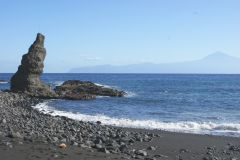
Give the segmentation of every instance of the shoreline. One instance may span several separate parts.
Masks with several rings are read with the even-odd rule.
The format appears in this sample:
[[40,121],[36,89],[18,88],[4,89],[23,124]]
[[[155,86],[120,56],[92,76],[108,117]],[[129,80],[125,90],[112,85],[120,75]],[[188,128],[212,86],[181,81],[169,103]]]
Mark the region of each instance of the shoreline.
[[[84,113],[59,110],[54,109],[49,106],[48,103],[56,100],[59,101],[59,99],[50,99],[48,100],[43,101],[45,102],[40,103],[32,107],[42,113],[47,114],[49,114],[53,116],[64,116],[77,121],[82,121],[86,122],[95,123],[98,121],[101,121],[103,125],[110,126],[108,127],[125,128],[134,129],[153,130],[170,132],[183,133],[189,134],[206,135],[220,136],[229,137],[240,137],[240,133],[230,132],[232,131],[225,132],[211,131],[209,128],[209,131],[206,131],[188,128],[190,126],[186,126],[186,128],[187,129],[183,130],[183,125],[182,128],[174,130],[175,129],[165,129],[154,127],[146,127],[146,123],[145,125],[136,125],[145,122],[145,120],[138,120],[126,118],[116,118],[104,115],[97,116],[89,114],[84,114]],[[214,127],[217,127],[225,124],[221,124],[209,122],[200,123],[191,121],[181,121],[179,122],[171,122],[175,124],[179,123],[189,125],[193,124],[194,125],[218,125]],[[158,122],[159,121],[152,120],[148,120],[151,121],[156,126]],[[113,122],[108,122],[112,120],[118,122],[118,124],[117,124]],[[164,125],[168,124],[168,122],[162,122],[165,123]],[[133,124],[136,122],[138,124]],[[127,123],[132,123],[130,124],[125,124]],[[227,127],[229,126],[225,126],[225,128]],[[78,117],[80,116],[81,118]]]
[[[222,159],[236,159],[240,158],[240,138],[224,136],[203,135],[188,133],[171,132],[166,131],[116,127],[112,126],[105,126],[94,123],[78,121],[59,116],[54,117],[50,115],[41,113],[35,109],[31,108],[32,104],[36,104],[43,101],[20,94],[4,92],[0,92],[0,108],[2,112],[0,114],[0,157],[7,160],[16,159],[22,160],[27,159],[75,159],[143,159],[149,160],[160,159],[186,160],[197,159],[210,160],[215,158]],[[68,146],[65,150],[58,147],[60,143],[64,143]]]

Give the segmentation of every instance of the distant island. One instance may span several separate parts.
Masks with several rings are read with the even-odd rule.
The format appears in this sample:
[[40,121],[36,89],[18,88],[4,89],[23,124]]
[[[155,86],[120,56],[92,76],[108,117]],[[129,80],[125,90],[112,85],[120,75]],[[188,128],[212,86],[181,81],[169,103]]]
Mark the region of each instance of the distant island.
[[214,53],[209,55],[199,60],[171,63],[160,63],[162,64],[147,63],[135,64],[118,66],[116,65],[101,65],[85,67],[75,68],[73,68],[68,72],[73,73],[184,73],[188,74],[192,73],[207,74],[239,74],[240,72],[239,67],[240,69],[240,58],[230,56],[227,54],[220,52],[216,52]]

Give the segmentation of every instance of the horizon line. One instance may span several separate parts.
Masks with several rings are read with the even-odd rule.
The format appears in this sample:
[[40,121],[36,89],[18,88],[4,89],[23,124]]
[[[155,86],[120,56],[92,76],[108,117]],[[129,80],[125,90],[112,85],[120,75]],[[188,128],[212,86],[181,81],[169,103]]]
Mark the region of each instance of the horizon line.
[[[239,73],[143,73],[145,72],[141,73],[123,73],[125,72],[113,73],[115,72],[111,73],[110,72],[108,73],[105,72],[101,73],[90,73],[92,72],[88,73],[74,72],[75,73],[63,72],[45,72],[47,73],[42,73],[42,75],[45,74],[164,74],[162,75],[166,74],[164,75],[169,74],[170,76],[170,74],[174,75],[172,74],[177,75],[240,75],[240,71]],[[6,72],[2,73],[0,73],[1,74],[15,74],[16,72],[9,73],[8,71],[8,73]]]

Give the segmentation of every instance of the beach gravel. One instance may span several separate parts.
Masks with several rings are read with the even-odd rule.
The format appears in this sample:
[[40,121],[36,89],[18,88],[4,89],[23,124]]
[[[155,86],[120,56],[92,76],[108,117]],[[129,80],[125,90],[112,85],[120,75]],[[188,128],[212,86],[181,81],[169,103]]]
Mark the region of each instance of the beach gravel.
[[141,129],[122,128],[102,125],[100,121],[96,123],[78,121],[61,116],[54,116],[42,113],[32,107],[39,103],[45,102],[41,99],[31,97],[25,94],[6,92],[0,92],[0,158],[8,160],[15,159],[23,160],[28,159],[32,160],[39,159],[68,159],[68,160],[81,158],[86,159],[140,159],[151,160],[159,159],[180,160],[202,159],[211,160],[219,160],[240,159],[240,138],[200,135],[189,134],[181,133],[175,133],[153,130],[153,131]]
[[[13,93],[7,92],[0,92],[0,107],[1,105],[0,120],[1,136],[19,140],[24,141],[32,142],[39,141],[55,145],[59,145],[63,146],[64,144],[68,145],[79,146],[85,146],[89,148],[93,148],[100,152],[107,153],[105,154],[114,153],[126,153],[130,145],[136,141],[139,141],[140,137],[146,137],[145,133],[131,133],[127,131],[123,131],[122,129],[88,122],[77,121],[70,119],[66,117],[56,116],[54,117],[48,114],[43,114],[31,107],[43,101],[43,100],[36,98],[30,97],[24,94]],[[145,152],[140,152],[135,153],[141,156],[146,156]]]

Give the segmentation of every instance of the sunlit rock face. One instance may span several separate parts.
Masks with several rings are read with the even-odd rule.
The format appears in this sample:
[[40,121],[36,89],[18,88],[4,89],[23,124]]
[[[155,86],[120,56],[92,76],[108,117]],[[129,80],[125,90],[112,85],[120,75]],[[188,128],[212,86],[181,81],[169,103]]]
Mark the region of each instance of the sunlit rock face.
[[29,47],[28,53],[24,54],[22,57],[21,65],[18,67],[18,71],[15,73],[11,79],[11,91],[18,92],[23,92],[36,96],[49,96],[55,93],[51,91],[51,90],[49,86],[48,86],[42,82],[41,83],[40,77],[43,72],[44,64],[44,60],[46,56],[46,50],[44,47],[44,42],[45,36],[39,33],[38,32],[36,39],[33,44]]
[[119,91],[115,89],[106,88],[101,86],[98,86],[91,82],[86,82],[70,80],[66,81],[62,86],[57,87],[53,90],[47,85],[40,81],[40,77],[43,72],[44,64],[44,60],[46,56],[46,50],[44,47],[44,41],[45,37],[42,34],[38,33],[36,39],[33,44],[29,47],[28,53],[24,54],[22,57],[21,65],[18,67],[18,71],[15,73],[11,79],[11,92],[22,92],[32,96],[43,98],[58,99],[84,100],[93,99],[99,95],[104,96],[121,97],[125,95],[126,93],[122,91]]

